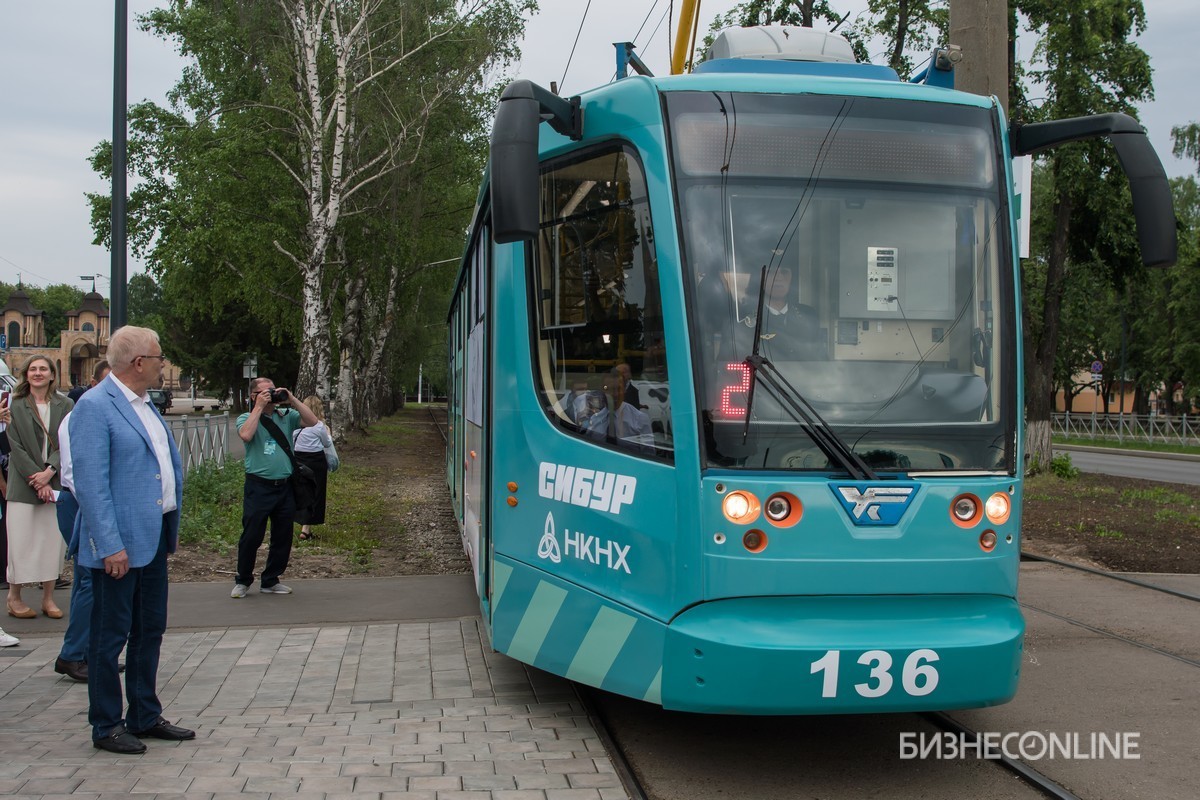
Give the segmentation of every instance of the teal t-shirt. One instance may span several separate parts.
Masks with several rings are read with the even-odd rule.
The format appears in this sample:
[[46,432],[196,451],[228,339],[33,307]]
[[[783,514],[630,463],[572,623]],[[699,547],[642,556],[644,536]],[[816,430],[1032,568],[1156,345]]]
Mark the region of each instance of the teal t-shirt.
[[[266,479],[277,480],[289,477],[292,472],[292,464],[288,455],[262,423],[265,415],[260,420],[257,430],[252,440],[245,444],[245,472]],[[290,446],[293,431],[303,427],[299,412],[292,408],[278,409],[269,417],[281,431]],[[239,430],[250,415],[248,411],[238,417],[236,424]]]

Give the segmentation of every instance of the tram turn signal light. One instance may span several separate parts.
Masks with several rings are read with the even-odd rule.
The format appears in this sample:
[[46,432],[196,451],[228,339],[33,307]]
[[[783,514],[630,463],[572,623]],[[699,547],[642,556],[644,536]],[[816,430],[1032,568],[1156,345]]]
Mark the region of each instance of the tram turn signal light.
[[722,502],[722,509],[724,514],[729,521],[736,524],[748,524],[756,520],[760,512],[760,504],[758,500],[753,494],[743,491],[733,491],[726,495]]
[[511,481],[507,483],[507,487],[510,492],[514,493],[518,491],[518,484]]
[[987,501],[985,508],[985,512],[988,519],[992,524],[999,525],[1007,522],[1010,514],[1011,506],[1011,502],[1006,494],[998,492],[990,496]]
[[994,531],[986,530],[980,536],[979,541],[981,549],[986,552],[991,552],[995,547],[997,541],[997,537]]
[[979,522],[982,516],[982,507],[978,498],[970,494],[962,494],[953,500],[950,507],[951,517],[955,524],[964,528],[972,527]]

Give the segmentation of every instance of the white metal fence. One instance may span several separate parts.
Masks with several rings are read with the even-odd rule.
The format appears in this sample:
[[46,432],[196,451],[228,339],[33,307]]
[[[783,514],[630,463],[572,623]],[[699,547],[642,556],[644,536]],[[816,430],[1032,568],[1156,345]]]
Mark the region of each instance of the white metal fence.
[[1178,417],[1123,414],[1124,415],[1075,413],[1052,414],[1052,435],[1063,438],[1136,442],[1200,446],[1200,421],[1195,417],[1182,416]]
[[223,464],[228,456],[228,446],[231,422],[228,411],[220,414],[191,416],[187,415],[165,417],[180,452],[184,476],[186,476],[190,468],[214,459],[217,464]]

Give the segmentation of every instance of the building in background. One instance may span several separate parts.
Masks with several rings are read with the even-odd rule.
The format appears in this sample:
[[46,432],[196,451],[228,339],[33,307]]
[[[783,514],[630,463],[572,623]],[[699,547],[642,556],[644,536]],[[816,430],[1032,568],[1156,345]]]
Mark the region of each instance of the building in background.
[[[16,374],[27,359],[38,354],[47,357],[56,365],[59,387],[64,393],[73,386],[88,385],[97,362],[105,359],[110,335],[110,314],[102,296],[94,291],[84,294],[81,307],[67,313],[67,329],[60,332],[58,348],[47,347],[44,312],[33,307],[27,294],[18,286],[0,311],[4,340],[4,361]],[[173,391],[190,389],[190,384],[181,378],[179,369],[167,360],[164,365],[164,388]]]

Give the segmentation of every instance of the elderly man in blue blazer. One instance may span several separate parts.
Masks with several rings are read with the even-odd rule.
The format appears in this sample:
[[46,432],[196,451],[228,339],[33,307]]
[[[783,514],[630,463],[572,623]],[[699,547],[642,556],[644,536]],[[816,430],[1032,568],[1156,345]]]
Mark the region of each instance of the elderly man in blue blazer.
[[[182,495],[181,458],[167,427],[146,392],[161,385],[164,358],[156,331],[126,325],[113,334],[107,351],[112,374],[80,399],[68,423],[72,449],[75,497],[80,507],[73,535],[78,546],[79,565],[92,571],[93,599],[88,657],[89,718],[95,747],[114,753],[134,754],[146,751],[141,737],[178,740],[194,738],[194,732],[164,721],[155,685],[162,639],[166,627],[168,583],[167,554],[176,550]],[[128,710],[124,715],[118,656],[126,645]]]

